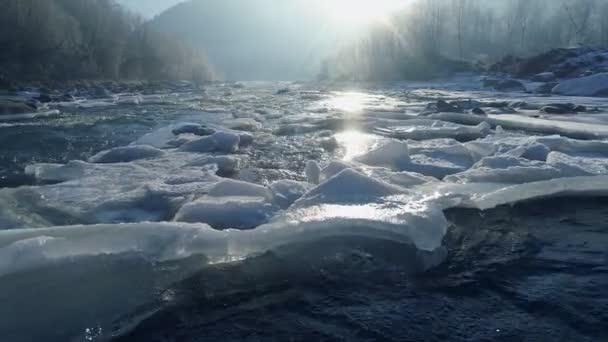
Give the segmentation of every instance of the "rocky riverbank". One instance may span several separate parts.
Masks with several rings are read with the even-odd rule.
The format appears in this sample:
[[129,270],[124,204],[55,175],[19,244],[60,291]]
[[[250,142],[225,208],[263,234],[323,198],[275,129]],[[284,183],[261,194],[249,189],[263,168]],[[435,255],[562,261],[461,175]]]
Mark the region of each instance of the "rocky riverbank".
[[608,97],[608,49],[602,49],[586,47],[569,48],[555,49],[532,57],[524,58],[509,56],[500,61],[489,68],[489,75],[484,81],[484,86],[499,91],[524,91],[532,93],[550,95]]
[[71,103],[83,99],[116,100],[121,96],[126,94],[139,95],[154,95],[178,92],[203,91],[203,85],[187,81],[78,81],[49,85],[35,84],[21,85],[6,83],[0,89],[0,121],[17,120],[39,114],[43,114],[51,112],[53,108],[62,104]]

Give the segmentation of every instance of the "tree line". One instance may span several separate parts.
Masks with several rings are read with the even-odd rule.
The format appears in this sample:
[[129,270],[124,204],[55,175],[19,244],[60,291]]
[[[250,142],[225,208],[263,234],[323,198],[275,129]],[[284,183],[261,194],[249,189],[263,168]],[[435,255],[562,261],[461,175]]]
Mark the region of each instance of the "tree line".
[[477,0],[411,0],[407,8],[391,17],[388,21],[376,24],[366,35],[325,62],[321,72],[321,78],[348,79],[379,79],[428,78],[444,70],[463,67],[458,61],[472,61],[487,65],[510,55],[523,57],[542,53],[554,48],[584,46],[608,46],[608,0],[503,0],[499,1]]
[[152,29],[139,17],[127,11],[112,0],[0,0],[0,77],[14,81],[29,81],[97,79],[109,80],[126,79],[156,80],[161,79],[191,79],[199,81],[212,79],[213,74],[200,53],[174,37],[163,34]]

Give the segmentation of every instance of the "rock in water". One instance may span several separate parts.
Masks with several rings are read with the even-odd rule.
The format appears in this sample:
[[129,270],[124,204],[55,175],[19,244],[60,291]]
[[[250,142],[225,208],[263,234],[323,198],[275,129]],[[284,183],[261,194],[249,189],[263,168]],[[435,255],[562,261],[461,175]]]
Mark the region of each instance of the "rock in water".
[[472,114],[484,116],[487,115],[485,111],[482,109],[478,107],[477,108],[473,108],[471,111]]
[[483,80],[483,86],[487,88],[493,88],[498,91],[525,91],[526,89],[524,85],[519,81],[512,79],[490,79],[492,78]]
[[200,136],[207,136],[211,135],[215,133],[215,130],[211,128],[202,125],[196,124],[186,124],[174,129],[172,132],[174,135],[187,134],[192,134]]
[[588,111],[586,107],[581,105],[576,105],[572,103],[552,103],[554,104],[549,104],[545,106],[540,109],[541,112],[549,114],[567,114],[584,112]]
[[423,112],[423,115],[428,115],[436,113],[462,113],[463,109],[459,105],[458,103],[449,103],[441,99],[436,102],[428,104]]

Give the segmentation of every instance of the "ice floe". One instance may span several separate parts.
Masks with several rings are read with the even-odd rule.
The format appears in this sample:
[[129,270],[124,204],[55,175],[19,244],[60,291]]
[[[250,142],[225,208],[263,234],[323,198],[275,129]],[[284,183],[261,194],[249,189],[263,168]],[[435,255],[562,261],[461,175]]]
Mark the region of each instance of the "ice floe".
[[240,140],[239,135],[227,132],[215,132],[213,135],[193,140],[181,146],[180,149],[189,152],[214,152],[233,153],[238,151]]
[[[396,241],[425,252],[420,261],[427,268],[443,260],[446,251],[440,246],[449,226],[442,210],[453,207],[492,208],[496,206],[550,196],[608,195],[608,127],[590,114],[580,114],[578,121],[549,117],[536,117],[540,103],[509,105],[511,114],[435,113],[417,116],[428,105],[424,101],[402,102],[395,98],[359,93],[334,93],[274,96],[271,102],[261,94],[239,95],[249,89],[234,90],[228,99],[220,92],[208,101],[207,110],[151,132],[129,145],[100,152],[85,161],[73,161],[63,164],[34,164],[27,166],[25,171],[40,184],[0,190],[0,236],[0,274],[29,270],[58,262],[112,255],[135,254],[153,262],[180,260],[199,253],[209,260],[230,260],[304,241],[356,237]],[[420,90],[420,97],[431,97],[439,93],[466,110],[493,104],[501,99],[470,100],[480,93]],[[85,101],[81,105],[128,105],[120,101],[137,101],[140,106],[165,98],[122,97],[117,100]],[[308,101],[294,105],[292,101]]]

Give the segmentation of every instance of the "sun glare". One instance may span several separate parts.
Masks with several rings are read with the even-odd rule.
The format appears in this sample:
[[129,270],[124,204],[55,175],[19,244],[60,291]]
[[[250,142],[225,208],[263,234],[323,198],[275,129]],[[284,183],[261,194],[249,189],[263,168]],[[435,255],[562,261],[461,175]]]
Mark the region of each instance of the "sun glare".
[[326,0],[321,3],[326,12],[334,22],[354,27],[359,27],[368,25],[377,22],[382,22],[388,20],[390,15],[395,12],[404,7],[408,0]]

